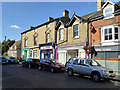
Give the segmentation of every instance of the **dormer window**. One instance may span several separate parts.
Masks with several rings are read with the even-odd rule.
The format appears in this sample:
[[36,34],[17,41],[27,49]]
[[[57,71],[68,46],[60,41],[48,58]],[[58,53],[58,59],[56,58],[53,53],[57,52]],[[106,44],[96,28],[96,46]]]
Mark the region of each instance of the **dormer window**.
[[114,16],[113,12],[114,14],[114,6],[112,4],[111,6],[105,7],[103,11],[104,19],[113,18]]

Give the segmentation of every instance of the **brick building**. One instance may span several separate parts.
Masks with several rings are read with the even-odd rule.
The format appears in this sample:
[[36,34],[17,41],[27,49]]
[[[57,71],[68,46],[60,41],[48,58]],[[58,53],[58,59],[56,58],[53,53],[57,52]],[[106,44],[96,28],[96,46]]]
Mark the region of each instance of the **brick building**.
[[[115,70],[118,70],[118,63],[119,59],[117,58],[120,58],[120,2],[116,3],[110,2],[112,1],[108,1],[102,5],[103,6],[99,5],[98,4],[99,10],[93,14],[89,20],[89,45],[94,46],[96,51],[97,51],[97,56],[93,56],[93,60],[94,59],[98,60],[101,64],[107,67],[109,67]],[[100,2],[99,4],[101,4]],[[100,6],[102,7],[99,7]]]

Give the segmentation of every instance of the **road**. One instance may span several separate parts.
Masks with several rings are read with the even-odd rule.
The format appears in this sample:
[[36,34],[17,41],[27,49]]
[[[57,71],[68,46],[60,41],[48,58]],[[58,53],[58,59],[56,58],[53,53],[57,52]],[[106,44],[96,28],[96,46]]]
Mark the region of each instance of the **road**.
[[36,68],[30,69],[23,67],[20,65],[3,65],[2,68],[2,87],[5,88],[117,88],[113,82],[109,81],[110,82],[106,81],[101,81],[98,83],[94,82],[88,77],[84,77],[77,75],[76,75],[72,77],[67,76],[67,74],[65,73],[52,73],[48,71],[40,71],[37,69]]

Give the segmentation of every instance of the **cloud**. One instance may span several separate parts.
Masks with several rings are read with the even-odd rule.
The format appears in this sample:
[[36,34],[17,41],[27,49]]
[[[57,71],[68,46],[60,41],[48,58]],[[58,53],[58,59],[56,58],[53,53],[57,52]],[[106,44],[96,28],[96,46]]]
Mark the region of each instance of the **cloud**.
[[11,25],[10,27],[12,28],[21,29],[18,25]]

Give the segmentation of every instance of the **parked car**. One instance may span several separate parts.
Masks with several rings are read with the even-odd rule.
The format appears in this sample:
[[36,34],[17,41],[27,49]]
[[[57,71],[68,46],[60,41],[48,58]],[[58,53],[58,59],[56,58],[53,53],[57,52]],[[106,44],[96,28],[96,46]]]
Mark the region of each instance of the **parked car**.
[[17,59],[14,57],[6,57],[7,60],[8,58],[8,63],[12,63],[16,64],[19,63]]
[[75,58],[70,58],[69,61],[64,65],[67,67],[65,67],[67,71],[68,76],[73,76],[74,73],[85,75],[86,75],[90,76],[92,80],[97,82],[101,80],[101,78],[105,79],[109,79],[115,77],[115,72],[114,74],[113,70],[106,68],[102,66],[96,61],[91,59],[87,59]]
[[46,69],[44,70],[48,70],[52,72],[63,71],[64,73],[65,69],[65,65],[59,63],[52,59],[44,59],[40,60],[39,66],[39,70]]
[[0,56],[0,62],[3,66],[3,64],[8,64],[8,60],[3,56]]
[[25,67],[31,68],[34,67],[39,66],[39,61],[40,63],[39,59],[36,59],[28,58],[24,61],[22,61],[22,66]]

